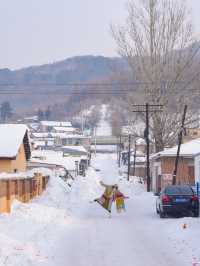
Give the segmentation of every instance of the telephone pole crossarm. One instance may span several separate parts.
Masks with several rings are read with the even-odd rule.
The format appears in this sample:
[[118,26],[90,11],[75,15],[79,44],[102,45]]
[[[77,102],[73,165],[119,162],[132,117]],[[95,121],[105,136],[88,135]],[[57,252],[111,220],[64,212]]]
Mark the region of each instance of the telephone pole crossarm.
[[133,105],[132,104],[133,108],[132,112],[137,113],[144,113],[146,117],[146,127],[144,132],[144,136],[146,141],[146,169],[147,187],[147,192],[150,192],[151,188],[151,184],[150,169],[150,149],[149,130],[149,113],[163,112],[163,105],[156,104],[152,104],[146,103],[145,105],[143,104],[139,104]]

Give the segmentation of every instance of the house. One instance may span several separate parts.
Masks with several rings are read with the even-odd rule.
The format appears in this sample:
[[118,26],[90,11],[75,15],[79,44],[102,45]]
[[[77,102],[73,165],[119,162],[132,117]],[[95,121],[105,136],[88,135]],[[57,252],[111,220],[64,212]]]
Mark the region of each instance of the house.
[[55,172],[59,169],[65,169],[66,173],[67,173],[73,177],[75,177],[78,171],[78,169],[81,163],[81,160],[85,160],[86,155],[77,157],[78,156],[64,156],[62,151],[44,150],[33,150],[31,158],[28,164],[28,169],[32,169],[36,167],[43,167],[48,168],[55,171]]
[[62,149],[64,156],[71,156],[69,155],[76,156],[80,156],[84,155],[86,156],[88,155],[88,151],[82,146],[63,146]]
[[138,155],[140,156],[136,156],[135,165],[135,171],[134,168],[134,159],[131,159],[130,171],[130,175],[133,175],[134,173],[134,176],[141,177],[145,179],[146,177],[146,156],[142,155]]
[[197,128],[186,128],[186,132],[184,133],[186,133],[183,137],[183,141],[184,143],[190,141],[190,140],[200,138],[200,128],[196,127]]
[[[136,152],[136,158],[134,158],[134,152],[135,151],[131,150],[130,163],[130,175],[138,176],[139,177],[146,178],[146,155],[144,155],[144,153],[138,150]],[[128,168],[128,152],[126,151],[122,151],[121,154],[122,164],[127,166]],[[134,159],[135,161],[135,166],[134,163]]]
[[62,146],[63,156],[66,157],[71,156],[75,158],[77,157],[79,160],[79,170],[83,172],[87,169],[90,164],[90,153],[82,146],[64,146],[63,148]]
[[40,124],[40,130],[44,131],[45,132],[51,132],[54,127],[72,127],[72,126],[71,122],[54,121],[53,121],[41,121]]
[[58,146],[70,146],[68,145],[74,146],[74,145],[78,146],[80,145],[85,147],[88,148],[90,147],[90,144],[91,138],[87,136],[81,135],[75,134],[77,135],[70,135],[63,133],[52,133],[52,135],[55,139],[55,144]]
[[52,132],[58,133],[62,133],[71,134],[79,133],[79,130],[73,127],[64,127],[58,126],[60,127],[53,127]]
[[[179,162],[177,174],[177,184],[187,184],[194,185],[197,180],[200,180],[199,174],[200,172],[200,138],[198,139],[192,140],[188,142],[181,145]],[[159,152],[151,156],[151,164],[152,186],[152,190],[156,192],[168,184],[172,184],[172,177],[175,166],[175,162],[177,151],[177,145],[175,147]]]
[[28,135],[28,129],[25,125],[19,124],[1,124],[0,127],[0,172],[6,172],[10,173],[15,172],[25,172],[27,167],[27,162],[29,159],[31,155],[31,148]]
[[37,141],[37,140],[35,141],[34,139],[33,144],[34,149],[47,150],[51,150],[51,149],[53,150],[55,146],[54,143],[54,141],[52,140],[48,140],[40,141],[42,140]]

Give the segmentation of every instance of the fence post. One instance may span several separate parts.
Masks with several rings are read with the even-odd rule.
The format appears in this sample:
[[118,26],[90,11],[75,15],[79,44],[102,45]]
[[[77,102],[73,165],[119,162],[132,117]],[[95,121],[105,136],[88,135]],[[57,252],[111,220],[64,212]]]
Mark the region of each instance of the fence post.
[[7,212],[10,212],[11,211],[11,207],[10,192],[10,181],[8,180],[6,181],[7,193],[7,198],[6,196],[7,202]]

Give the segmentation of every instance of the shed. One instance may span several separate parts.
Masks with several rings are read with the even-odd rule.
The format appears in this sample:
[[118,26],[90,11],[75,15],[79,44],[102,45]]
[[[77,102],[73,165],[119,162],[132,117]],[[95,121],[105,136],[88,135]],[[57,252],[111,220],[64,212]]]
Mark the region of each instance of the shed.
[[31,155],[31,148],[29,139],[28,134],[28,127],[22,124],[1,124],[0,127],[0,172],[9,172],[7,173],[16,172],[22,172],[26,171],[27,163]]
[[[172,177],[174,169],[178,146],[162,151],[151,156],[151,164],[152,184],[153,191],[157,191],[169,183],[170,185],[172,182]],[[200,154],[200,138],[188,142],[181,145],[180,152],[180,156],[178,169],[177,174],[177,184],[187,184],[194,185],[197,178],[197,169],[195,169],[197,166],[198,154]]]

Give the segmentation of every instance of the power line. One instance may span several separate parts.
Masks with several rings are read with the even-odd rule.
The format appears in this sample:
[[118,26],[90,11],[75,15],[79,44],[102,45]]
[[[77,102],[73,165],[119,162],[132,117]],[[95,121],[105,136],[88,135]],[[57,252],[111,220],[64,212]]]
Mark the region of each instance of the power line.
[[[136,81],[119,82],[119,81],[117,82],[75,82],[57,83],[32,83],[27,84],[13,83],[8,83],[10,82],[4,83],[0,83],[0,87],[3,86],[7,87],[10,86],[26,87],[39,86],[45,86],[50,87],[55,86],[59,87],[70,86],[80,87],[85,86],[102,86],[106,87],[115,86],[123,86],[142,85],[150,85],[157,84],[157,82]],[[161,81],[160,84],[165,85],[169,85],[175,82],[168,80],[164,80],[166,81]],[[176,81],[175,84],[186,84],[186,82],[184,81]]]
[[[141,91],[134,91],[134,86],[138,88],[143,86],[144,88],[147,86],[151,86],[155,83],[149,82],[144,82],[135,81],[131,82],[123,82],[101,83],[80,83],[50,84],[45,84],[41,83],[21,85],[19,84],[8,83],[4,84],[0,83],[0,95],[19,95],[28,94],[33,95],[31,94],[38,95],[77,95],[81,94],[96,95],[105,95],[103,94],[110,95],[122,95],[135,92],[139,93]],[[165,90],[161,89],[163,96],[168,93],[175,95],[182,92],[181,88],[173,90],[165,88]],[[184,85],[188,85],[188,82],[179,81],[175,84]],[[194,94],[196,93],[199,94],[199,91],[196,89],[190,89],[190,92]],[[172,83],[171,81],[164,81],[160,84],[168,85]],[[66,91],[65,88],[70,86],[71,88]],[[49,87],[53,91],[46,91]],[[34,91],[29,89],[36,89]],[[87,90],[83,90],[84,87]]]

